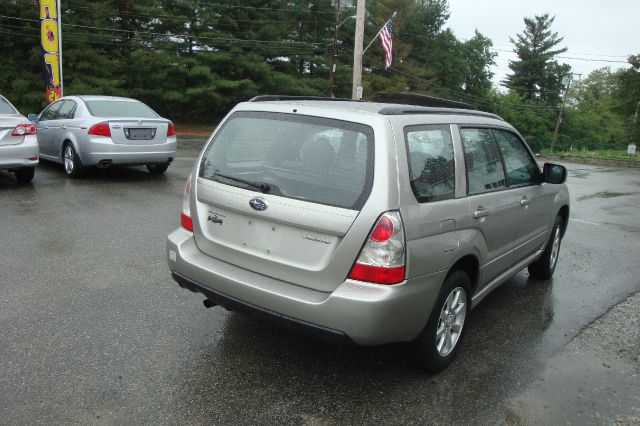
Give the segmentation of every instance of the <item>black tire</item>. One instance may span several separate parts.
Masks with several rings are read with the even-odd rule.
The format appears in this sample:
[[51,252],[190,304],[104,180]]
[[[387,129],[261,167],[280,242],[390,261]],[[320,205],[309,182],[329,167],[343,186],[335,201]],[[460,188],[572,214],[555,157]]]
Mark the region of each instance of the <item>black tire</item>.
[[542,255],[538,260],[528,266],[528,270],[530,275],[535,278],[546,280],[550,279],[553,275],[556,267],[559,255],[562,236],[562,230],[563,222],[562,218],[559,214],[555,220],[548,242]]
[[[419,349],[422,363],[427,370],[433,373],[441,371],[453,361],[458,353],[466,330],[465,323],[470,310],[471,294],[471,283],[469,277],[465,272],[458,270],[452,272],[444,282],[433,308],[427,324],[419,337]],[[459,295],[456,303],[455,295],[457,291]],[[451,336],[451,340],[447,340],[447,336]],[[452,321],[452,316],[457,319]]]
[[35,171],[35,167],[23,167],[25,168],[21,168],[14,171],[15,175],[16,178],[19,183],[27,183],[31,182],[34,176]]
[[162,175],[168,168],[170,164],[170,162],[166,162],[164,163],[159,163],[147,164],[146,167],[151,175]]
[[68,142],[64,144],[62,153],[63,167],[66,175],[74,178],[82,176],[84,173],[85,169],[79,157],[76,152],[74,147],[72,143]]

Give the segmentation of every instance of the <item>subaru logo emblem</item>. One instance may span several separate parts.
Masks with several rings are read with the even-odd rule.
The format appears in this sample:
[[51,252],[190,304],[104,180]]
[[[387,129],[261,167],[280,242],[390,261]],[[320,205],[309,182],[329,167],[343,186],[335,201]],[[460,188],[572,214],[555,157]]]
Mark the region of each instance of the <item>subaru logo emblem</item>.
[[265,201],[261,198],[252,198],[249,202],[250,207],[258,211],[262,211],[266,210],[268,206],[267,205]]

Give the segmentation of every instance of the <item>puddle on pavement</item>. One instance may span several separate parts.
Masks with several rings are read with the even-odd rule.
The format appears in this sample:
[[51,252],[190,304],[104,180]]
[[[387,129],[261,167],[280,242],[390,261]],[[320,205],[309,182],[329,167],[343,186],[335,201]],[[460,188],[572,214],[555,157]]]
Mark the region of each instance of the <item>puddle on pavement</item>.
[[624,196],[639,194],[636,192],[629,192],[625,193],[617,192],[602,191],[595,193],[579,197],[577,200],[582,201],[595,198],[610,198]]
[[590,176],[590,174],[589,172],[581,171],[570,171],[569,173],[570,177],[575,178],[586,178]]

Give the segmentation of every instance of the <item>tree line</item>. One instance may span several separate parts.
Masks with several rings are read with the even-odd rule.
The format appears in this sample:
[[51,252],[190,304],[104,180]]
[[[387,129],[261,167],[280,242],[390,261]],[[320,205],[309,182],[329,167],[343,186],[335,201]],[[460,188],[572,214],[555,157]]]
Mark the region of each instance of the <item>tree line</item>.
[[[336,13],[332,0],[134,0],[97,0],[89,3],[78,0],[62,0],[62,46],[65,94],[104,94],[134,97],[146,102],[162,115],[179,122],[215,124],[234,104],[260,94],[327,95]],[[459,40],[447,25],[450,12],[447,0],[368,0],[364,39],[370,40],[395,10],[393,64],[385,71],[379,42],[375,42],[363,58],[364,99],[371,99],[379,92],[414,92],[465,102],[480,110],[497,113],[516,126],[536,151],[549,147],[561,102],[567,88],[563,80],[572,70],[558,58],[566,51],[562,38],[552,29],[554,18],[548,15],[524,18],[523,31],[510,39],[518,58],[510,63],[510,73],[500,88],[492,83],[495,54],[492,41],[478,31],[468,40]],[[629,56],[629,68],[612,72],[606,67],[572,82],[566,100],[566,111],[557,142],[557,149],[619,149],[637,139],[640,131],[634,124],[634,115],[640,96],[640,55]],[[0,67],[0,91],[24,113],[38,111],[44,106],[37,0],[0,0],[0,41],[4,52]],[[338,97],[350,97],[354,32],[353,8],[341,11],[337,49],[334,94]]]

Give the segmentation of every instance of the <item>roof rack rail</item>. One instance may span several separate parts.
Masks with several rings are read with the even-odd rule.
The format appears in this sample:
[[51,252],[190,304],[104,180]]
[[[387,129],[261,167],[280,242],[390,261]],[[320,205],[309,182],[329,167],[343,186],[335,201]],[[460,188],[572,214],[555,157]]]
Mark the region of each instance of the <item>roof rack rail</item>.
[[400,105],[396,106],[384,107],[377,112],[382,115],[401,115],[424,114],[447,114],[489,117],[504,121],[506,121],[503,118],[495,114],[477,110],[473,110],[453,108],[446,108],[428,107],[404,105]]
[[375,102],[386,103],[431,107],[457,108],[459,109],[476,110],[472,105],[466,103],[430,96],[404,92],[381,92],[376,95]]
[[305,96],[283,95],[260,95],[252,98],[247,102],[259,102],[282,101],[293,101],[306,100],[329,101],[343,101],[362,102],[347,98],[340,98],[317,96]]

